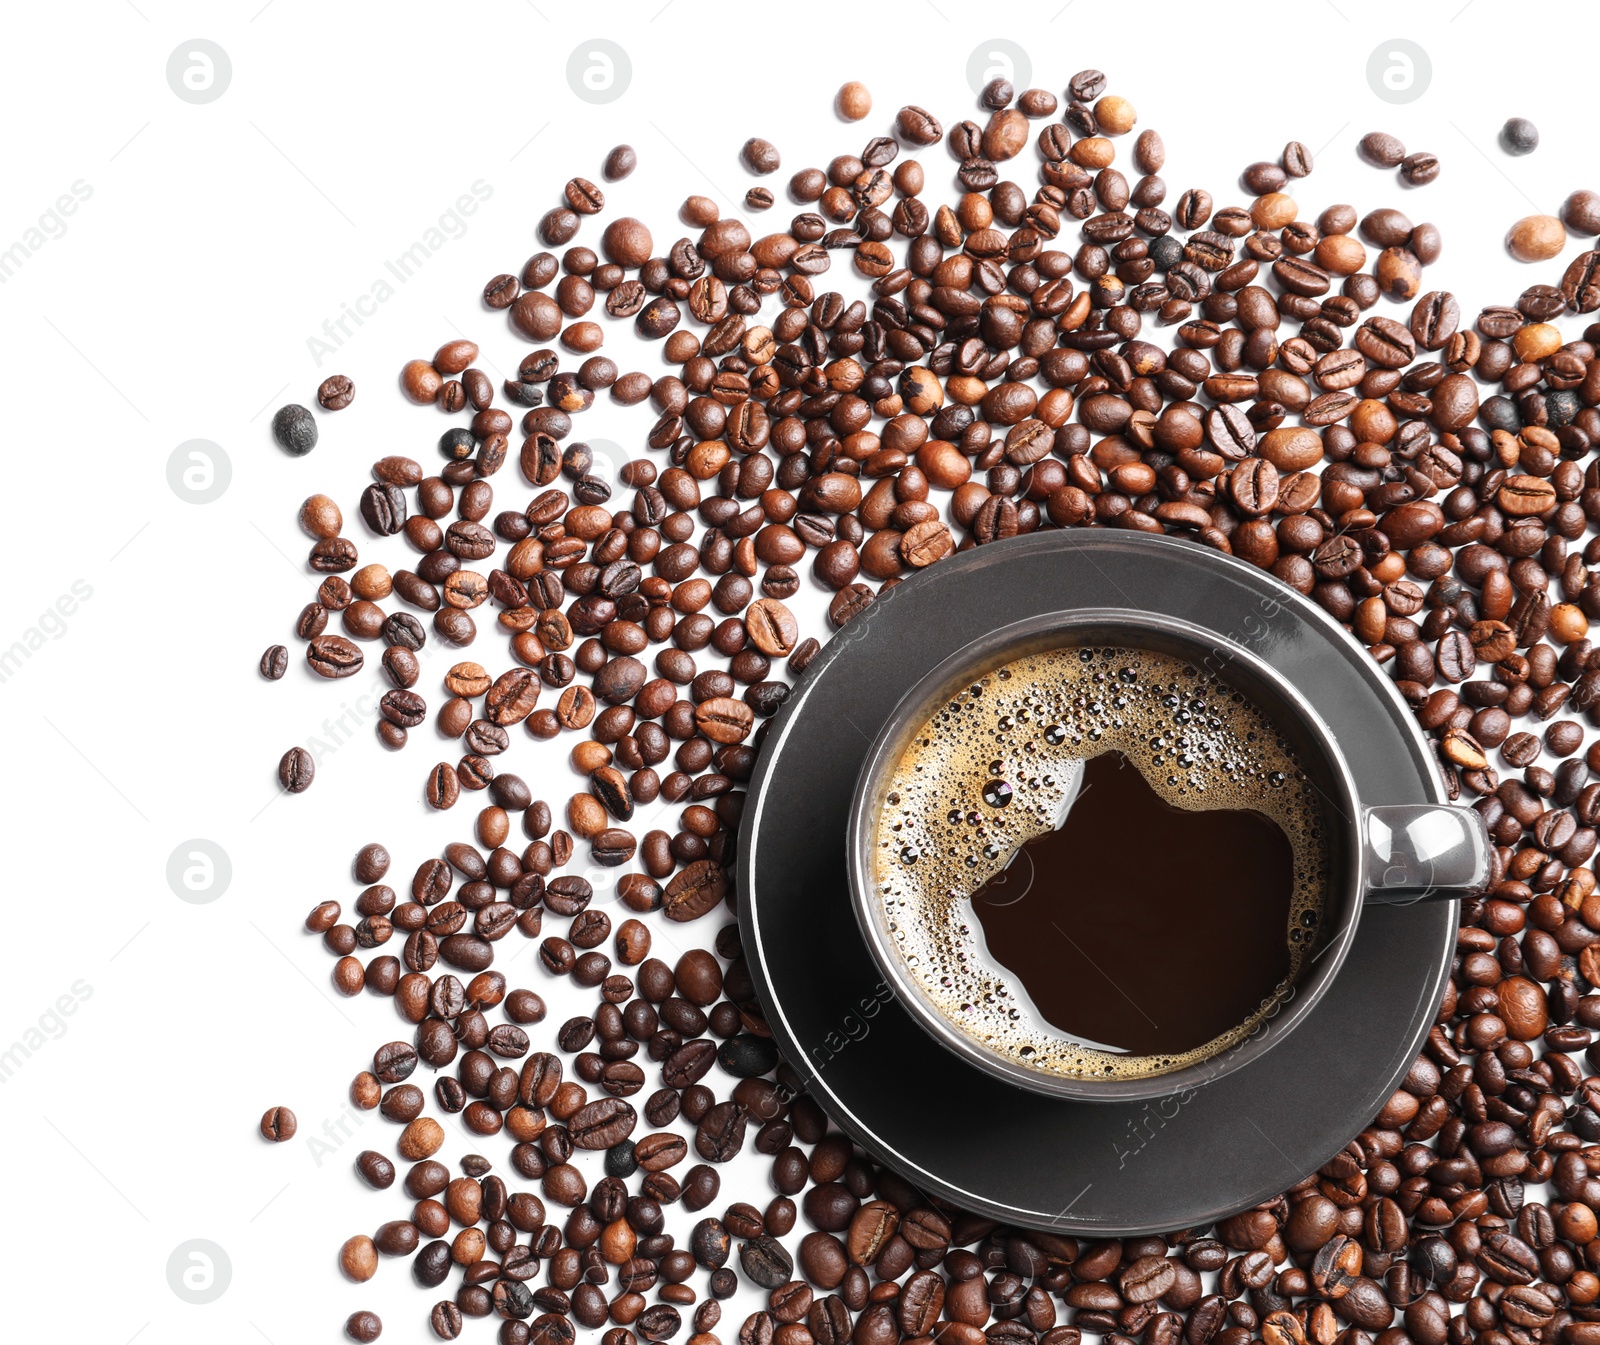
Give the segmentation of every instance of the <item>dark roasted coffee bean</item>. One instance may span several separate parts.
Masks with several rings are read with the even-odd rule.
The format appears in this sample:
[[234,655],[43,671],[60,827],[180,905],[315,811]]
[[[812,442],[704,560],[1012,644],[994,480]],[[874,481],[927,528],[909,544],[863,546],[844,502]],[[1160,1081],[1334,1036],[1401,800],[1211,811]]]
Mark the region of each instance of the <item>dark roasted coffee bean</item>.
[[689,1247],[697,1264],[705,1268],[714,1269],[725,1265],[731,1252],[732,1240],[721,1222],[713,1218],[706,1218],[698,1222],[691,1231]]
[[343,574],[350,569],[354,569],[358,559],[354,543],[347,537],[324,537],[310,551],[309,564],[319,574]]
[[576,1147],[588,1149],[608,1149],[628,1138],[636,1125],[637,1117],[632,1106],[618,1098],[607,1097],[585,1105],[568,1121],[568,1130]]
[[747,1117],[743,1110],[734,1103],[724,1101],[713,1106],[698,1123],[695,1136],[695,1148],[701,1157],[713,1162],[726,1162],[738,1153],[743,1145]]
[[1435,181],[1439,175],[1440,165],[1437,156],[1430,153],[1423,152],[1409,154],[1400,163],[1400,174],[1404,181],[1412,186],[1421,186]]
[[448,763],[440,763],[430,771],[426,781],[425,794],[429,805],[437,809],[447,809],[454,806],[460,795],[460,783],[456,770]]
[[275,1142],[283,1142],[293,1138],[297,1131],[297,1121],[293,1112],[286,1107],[276,1106],[267,1110],[262,1116],[259,1127],[260,1132],[265,1139]]
[[315,774],[315,763],[310,752],[299,746],[290,749],[283,755],[278,768],[278,777],[281,788],[288,793],[296,794],[305,792],[310,786]]
[[317,391],[317,401],[324,410],[335,411],[348,407],[354,399],[355,389],[353,381],[346,376],[337,374],[329,377],[320,384]]
[[279,446],[286,452],[295,457],[305,456],[315,448],[318,440],[318,430],[314,416],[304,407],[293,403],[282,407],[274,415],[272,422],[272,433]]
[[360,509],[363,519],[372,531],[381,535],[394,535],[404,528],[407,515],[405,495],[399,486],[375,483],[368,486],[361,496]]
[[314,672],[325,678],[341,678],[351,676],[361,670],[364,660],[361,650],[351,641],[341,636],[331,635],[320,635],[310,641],[307,650],[307,663]]
[[1385,132],[1374,131],[1363,136],[1358,145],[1358,152],[1369,162],[1381,167],[1397,167],[1406,156],[1406,151],[1399,139]]
[[747,1278],[766,1289],[775,1289],[791,1280],[794,1268],[793,1258],[777,1239],[762,1234],[742,1244],[739,1250],[740,1264]]
[[623,144],[613,148],[606,157],[603,168],[603,175],[607,181],[616,181],[627,177],[632,173],[637,163],[637,156],[632,146]]
[[1505,122],[1500,133],[1500,143],[1507,152],[1516,155],[1531,153],[1539,144],[1539,132],[1532,122],[1522,117],[1512,117]]

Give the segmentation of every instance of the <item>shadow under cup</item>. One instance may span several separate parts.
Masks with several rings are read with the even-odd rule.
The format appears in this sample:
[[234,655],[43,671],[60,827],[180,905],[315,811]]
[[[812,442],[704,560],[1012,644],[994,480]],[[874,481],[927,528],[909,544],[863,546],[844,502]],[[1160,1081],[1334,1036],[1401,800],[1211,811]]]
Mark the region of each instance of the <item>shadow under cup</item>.
[[[869,751],[853,794],[848,837],[851,902],[873,957],[913,1018],[943,1046],[1000,1079],[1036,1092],[1088,1101],[1123,1102],[1181,1094],[1256,1062],[1296,1028],[1336,976],[1353,941],[1366,887],[1361,803],[1332,731],[1289,683],[1256,655],[1185,622],[1138,610],[1100,609],[1047,614],[998,630],[953,655],[924,676],[901,701]],[[1118,647],[1167,655],[1214,676],[1263,712],[1295,755],[1320,803],[1326,839],[1326,865],[1319,918],[1294,980],[1249,1033],[1206,1056],[1160,1073],[1098,1077],[1032,1068],[961,1030],[925,993],[903,961],[874,888],[874,852],[878,825],[898,762],[915,735],[944,704],[979,677],[1028,655],[1081,647]]]

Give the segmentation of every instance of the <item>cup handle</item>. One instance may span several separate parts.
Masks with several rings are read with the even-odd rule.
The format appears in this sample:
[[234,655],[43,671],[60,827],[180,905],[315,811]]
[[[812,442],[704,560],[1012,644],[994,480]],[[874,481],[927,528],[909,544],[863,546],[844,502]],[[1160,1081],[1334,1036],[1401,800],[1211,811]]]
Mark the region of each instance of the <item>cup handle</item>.
[[1447,900],[1480,891],[1487,885],[1490,871],[1490,843],[1483,820],[1476,810],[1448,805],[1394,805],[1365,808],[1363,820],[1363,840],[1367,875],[1365,901],[1370,904],[1404,905],[1423,900]]

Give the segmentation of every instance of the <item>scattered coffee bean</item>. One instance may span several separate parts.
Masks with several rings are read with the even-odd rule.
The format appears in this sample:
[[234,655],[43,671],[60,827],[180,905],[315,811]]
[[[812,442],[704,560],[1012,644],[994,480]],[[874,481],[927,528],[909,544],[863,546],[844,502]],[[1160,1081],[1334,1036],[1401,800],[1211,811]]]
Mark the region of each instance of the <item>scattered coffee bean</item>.
[[280,785],[284,791],[293,794],[304,793],[310,786],[315,774],[315,762],[309,751],[297,746],[285,752],[279,763],[278,774]]
[[317,401],[324,410],[335,411],[348,407],[354,399],[355,389],[352,380],[343,375],[333,375],[322,382],[317,391]]
[[1516,260],[1524,262],[1544,261],[1559,255],[1566,243],[1566,233],[1561,220],[1557,216],[1543,215],[1532,215],[1523,218],[1513,225],[1506,238],[1507,249]]
[[857,81],[850,81],[841,86],[835,98],[835,107],[839,116],[844,120],[853,122],[863,120],[872,111],[872,100],[870,92],[865,85]]
[[265,1139],[275,1142],[283,1142],[293,1138],[297,1131],[297,1121],[293,1112],[286,1107],[276,1106],[267,1110],[262,1116],[259,1129]]
[[1436,156],[1430,153],[1410,153],[1400,163],[1400,175],[1407,184],[1413,186],[1425,185],[1434,181],[1438,178],[1440,170],[1439,162]]
[[1563,223],[1572,233],[1588,237],[1600,235],[1600,192],[1585,189],[1572,192],[1564,201],[1560,214]]
[[1363,158],[1376,166],[1390,168],[1399,166],[1406,157],[1406,151],[1399,138],[1384,132],[1374,131],[1363,136],[1358,144],[1358,151]]
[[1515,155],[1525,155],[1537,148],[1539,141],[1539,133],[1535,125],[1525,118],[1513,117],[1505,122],[1500,133],[1500,143],[1507,153]]
[[376,1274],[378,1266],[378,1255],[373,1240],[365,1235],[356,1235],[346,1241],[340,1251],[339,1260],[341,1268],[347,1277],[358,1282],[369,1280]]
[[413,360],[404,365],[401,378],[402,386],[407,396],[413,401],[424,404],[431,404],[436,401],[443,382],[439,373],[429,361]]
[[350,1339],[360,1342],[374,1342],[380,1338],[382,1331],[382,1324],[377,1314],[363,1309],[351,1314],[345,1325],[345,1332]]
[[1291,178],[1304,178],[1312,172],[1314,164],[1312,153],[1304,144],[1298,141],[1291,141],[1285,147],[1280,157],[1280,163],[1285,173]]
[[387,873],[391,863],[391,857],[387,848],[380,843],[374,842],[365,845],[358,851],[353,864],[353,875],[356,881],[365,884],[378,883]]
[[652,235],[646,226],[639,220],[629,217],[621,217],[608,225],[602,236],[601,243],[604,254],[609,261],[626,269],[641,267],[649,257],[652,249]]
[[272,432],[279,446],[291,455],[298,457],[309,454],[318,442],[318,429],[313,415],[305,407],[295,404],[289,404],[279,409],[272,419]]
[[608,154],[604,164],[603,175],[607,181],[617,181],[625,178],[632,173],[637,163],[637,156],[632,146],[623,144],[615,147]]
[[330,539],[339,536],[343,525],[342,513],[336,502],[325,494],[314,494],[306,499],[300,508],[299,519],[301,527],[310,535],[319,539]]
[[769,141],[753,136],[742,147],[740,156],[741,162],[748,171],[760,175],[765,175],[776,171],[780,166],[780,156],[778,150]]

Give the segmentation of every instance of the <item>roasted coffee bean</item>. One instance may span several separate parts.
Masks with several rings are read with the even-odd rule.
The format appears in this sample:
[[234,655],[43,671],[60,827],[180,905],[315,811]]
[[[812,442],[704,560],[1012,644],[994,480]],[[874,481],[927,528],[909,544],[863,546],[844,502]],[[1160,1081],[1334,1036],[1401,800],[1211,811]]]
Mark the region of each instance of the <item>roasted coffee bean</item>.
[[1512,117],[1505,122],[1500,133],[1500,143],[1507,152],[1516,155],[1520,155],[1532,152],[1539,144],[1539,132],[1531,121],[1520,117]]
[[741,1245],[739,1251],[740,1264],[747,1278],[763,1288],[775,1289],[791,1280],[794,1268],[793,1258],[777,1239],[764,1235],[753,1238]]
[[335,374],[329,377],[320,384],[317,391],[317,401],[324,410],[335,411],[348,407],[353,400],[355,392],[354,383],[347,376]]
[[318,441],[318,431],[315,418],[305,407],[294,404],[289,404],[280,408],[274,415],[271,425],[273,436],[281,448],[292,456],[300,457],[312,452]]
[[404,528],[407,515],[405,495],[399,486],[375,483],[368,486],[361,496],[360,509],[363,519],[372,531],[381,535],[394,535]]
[[723,1070],[737,1078],[754,1078],[770,1073],[778,1064],[778,1054],[770,1039],[750,1034],[739,1034],[728,1039],[717,1051],[717,1061]]
[[609,152],[604,162],[603,175],[607,181],[617,181],[629,176],[633,171],[637,163],[637,156],[632,146],[623,144],[615,147]]
[[1436,180],[1441,169],[1437,156],[1430,153],[1423,152],[1409,154],[1399,163],[1400,174],[1404,181],[1413,186],[1425,185]]
[[1385,131],[1368,131],[1357,146],[1357,150],[1368,163],[1375,163],[1381,168],[1397,168],[1405,157],[1405,146],[1396,138]]
[[429,772],[425,788],[425,796],[430,806],[439,809],[447,809],[454,806],[460,795],[460,783],[456,770],[448,763],[440,763]]
[[568,1130],[576,1147],[590,1149],[608,1149],[628,1138],[637,1124],[637,1116],[632,1106],[618,1098],[607,1097],[585,1105],[568,1121]]
[[296,746],[285,752],[279,763],[278,776],[281,789],[292,794],[304,793],[310,786],[315,774],[315,763],[311,753],[304,748]]
[[770,142],[758,137],[753,137],[746,141],[740,152],[741,163],[751,173],[763,175],[775,172],[780,166],[780,157],[777,149]]
[[283,1142],[293,1138],[297,1131],[297,1121],[293,1112],[286,1107],[276,1106],[267,1110],[262,1116],[259,1127],[262,1137],[273,1142]]
[[359,647],[345,637],[334,635],[320,635],[310,641],[307,650],[307,663],[314,672],[325,678],[341,678],[351,676],[360,671],[365,660]]
[[1507,250],[1517,261],[1530,262],[1547,260],[1558,255],[1565,244],[1565,230],[1558,216],[1537,214],[1522,218],[1513,225],[1506,237]]
[[738,1153],[743,1145],[747,1117],[743,1110],[734,1103],[724,1102],[713,1106],[698,1123],[695,1136],[695,1149],[700,1156],[712,1162],[726,1162]]

